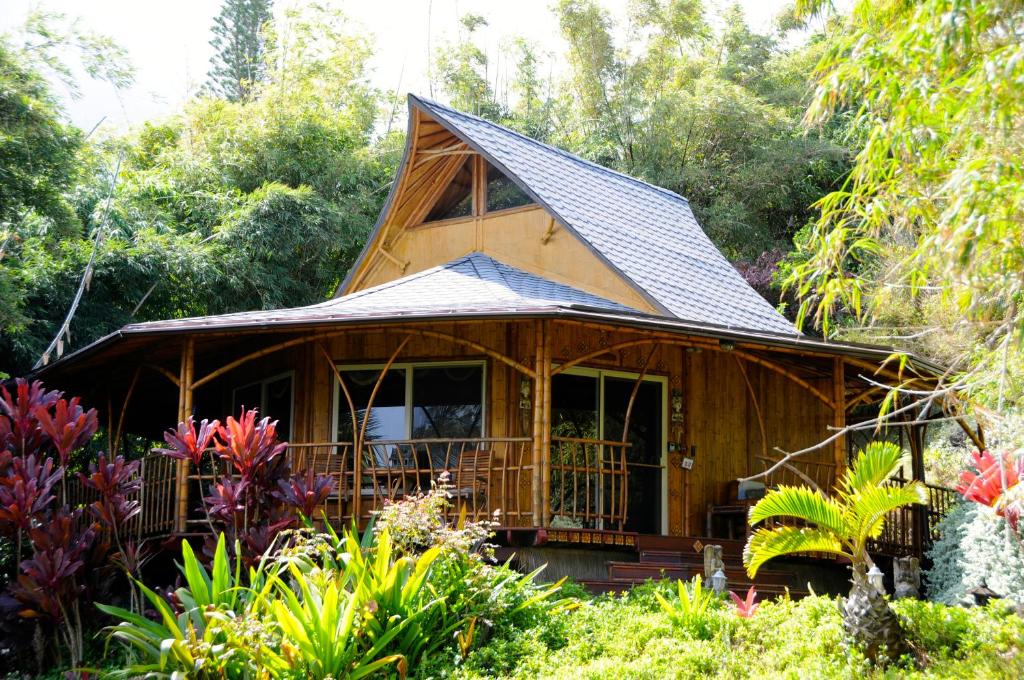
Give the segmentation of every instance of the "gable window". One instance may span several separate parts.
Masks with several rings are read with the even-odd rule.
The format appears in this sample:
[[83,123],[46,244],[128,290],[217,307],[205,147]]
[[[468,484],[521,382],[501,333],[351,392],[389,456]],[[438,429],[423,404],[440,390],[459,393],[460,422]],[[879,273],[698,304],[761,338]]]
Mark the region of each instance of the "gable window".
[[290,441],[293,404],[293,378],[291,372],[275,376],[238,387],[232,391],[232,407],[230,415],[237,418],[243,407],[247,409],[258,408],[260,418],[267,417],[278,421],[277,430],[278,438],[282,441]]
[[[420,439],[475,439],[483,436],[484,400],[484,362],[456,362],[452,363],[417,363],[393,365],[384,376],[371,407],[365,435],[366,441],[378,441]],[[356,409],[355,426],[360,429],[366,414],[366,406],[380,375],[381,367],[348,366],[339,369]],[[347,399],[336,385],[335,393],[337,441],[350,442],[354,439],[352,414]]]
[[434,205],[424,220],[428,222],[472,216],[473,211],[472,191],[473,183],[473,156],[468,156],[453,179]]
[[486,189],[486,210],[490,212],[523,206],[533,202],[531,198],[514,182],[491,164],[487,162]]

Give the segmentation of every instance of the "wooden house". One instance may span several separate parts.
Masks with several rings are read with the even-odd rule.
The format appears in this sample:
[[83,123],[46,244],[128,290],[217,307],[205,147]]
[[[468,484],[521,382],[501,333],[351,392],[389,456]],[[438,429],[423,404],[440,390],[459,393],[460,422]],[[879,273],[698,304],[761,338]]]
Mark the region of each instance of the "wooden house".
[[[938,369],[915,358],[902,375],[883,365],[891,349],[823,341],[800,333],[741,277],[701,230],[686,199],[479,118],[410,95],[407,148],[386,204],[360,258],[329,301],[304,307],[132,324],[42,369],[46,382],[106,406],[112,448],[128,433],[156,442],[163,430],[189,415],[222,419],[245,405],[278,419],[296,465],[334,474],[340,487],[325,509],[334,522],[364,521],[388,499],[424,488],[443,471],[450,473],[456,499],[476,518],[497,518],[499,541],[524,548],[591,550],[600,573],[611,560],[611,581],[680,571],[707,542],[725,543],[727,559],[737,560],[747,506],[760,488],[735,481],[771,467],[783,454],[820,443],[885,394],[878,384],[911,379],[927,385]],[[149,535],[188,534],[197,516],[198,481],[168,459],[148,456],[141,531]],[[762,478],[763,484],[802,483],[828,490],[850,458],[850,437],[839,437]],[[934,506],[894,516],[879,551],[920,553],[948,495],[933,487]],[[914,454],[908,477],[922,478],[921,425],[916,422],[900,434]]]

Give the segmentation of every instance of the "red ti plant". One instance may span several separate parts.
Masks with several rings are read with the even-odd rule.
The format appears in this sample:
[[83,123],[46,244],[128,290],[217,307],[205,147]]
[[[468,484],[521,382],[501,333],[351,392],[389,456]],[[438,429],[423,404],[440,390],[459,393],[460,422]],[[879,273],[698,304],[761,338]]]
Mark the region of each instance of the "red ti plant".
[[128,581],[132,610],[140,603],[133,581],[139,577],[138,571],[144,558],[141,548],[121,536],[128,521],[140,513],[142,507],[139,501],[128,497],[140,491],[143,481],[139,474],[141,463],[137,461],[128,462],[121,456],[117,456],[110,462],[102,452],[96,463],[90,464],[88,476],[79,472],[79,478],[84,486],[97,492],[99,498],[89,506],[89,510],[102,530],[99,534],[100,540],[97,545],[97,558],[109,553],[112,542],[116,550],[109,559],[124,570]]
[[0,450],[6,450],[10,455],[21,456],[40,452],[47,443],[45,435],[38,423],[37,411],[40,407],[47,409],[53,406],[61,396],[57,391],[46,391],[40,381],[30,382],[19,378],[16,383],[15,395],[12,397],[6,387],[0,387],[0,417],[0,430]]
[[961,482],[956,489],[965,499],[993,508],[998,516],[1004,517],[1016,535],[1018,531],[1020,517],[1024,508],[1024,485],[1020,484],[1024,476],[1024,456],[1020,455],[1014,456],[1007,452],[1000,453],[998,458],[987,451],[972,453],[974,470],[966,470],[961,473]]
[[83,570],[95,536],[93,528],[78,530],[78,511],[71,512],[65,507],[57,511],[48,523],[32,528],[29,533],[34,549],[32,557],[19,563],[21,572],[11,590],[16,599],[24,605],[21,616],[27,618],[45,617],[53,621],[70,654],[72,665],[76,665],[84,656],[84,640],[80,604],[81,597],[85,589]]
[[[203,498],[203,508],[211,524],[211,534],[221,530],[228,534],[228,545],[234,545],[236,541],[243,547],[243,559],[258,558],[271,543],[278,532],[295,524],[299,513],[312,515],[317,505],[333,492],[333,480],[310,475],[292,481],[289,463],[285,454],[287,443],[278,441],[276,423],[269,418],[257,419],[257,410],[243,410],[238,418],[228,416],[224,423],[202,421],[198,432],[192,419],[179,424],[176,429],[164,434],[170,448],[160,450],[165,454],[177,459],[190,461],[198,469],[204,452],[212,443],[224,469],[208,486],[208,495]],[[212,548],[215,537],[210,535],[207,548]]]
[[314,519],[317,508],[324,504],[336,488],[336,481],[331,475],[316,475],[312,469],[307,469],[304,475],[296,475],[287,480],[279,480],[278,488],[275,492],[276,496],[287,504],[297,509],[305,518]]
[[170,448],[156,450],[172,458],[191,461],[194,466],[199,470],[204,452],[210,448],[213,439],[220,425],[219,420],[209,421],[203,418],[197,433],[193,417],[189,416],[187,421],[179,423],[176,430],[169,430],[164,434],[164,438]]
[[41,405],[36,407],[35,414],[40,428],[48,437],[52,446],[56,449],[61,465],[67,467],[71,453],[87,444],[98,428],[98,417],[95,409],[85,410],[80,405],[78,396],[68,401],[60,398],[54,403],[52,415],[49,407]]
[[730,596],[735,606],[735,611],[736,615],[742,618],[751,618],[761,604],[755,601],[756,597],[756,593],[755,586],[751,585],[746,594],[745,598],[741,598],[734,592],[730,590]]

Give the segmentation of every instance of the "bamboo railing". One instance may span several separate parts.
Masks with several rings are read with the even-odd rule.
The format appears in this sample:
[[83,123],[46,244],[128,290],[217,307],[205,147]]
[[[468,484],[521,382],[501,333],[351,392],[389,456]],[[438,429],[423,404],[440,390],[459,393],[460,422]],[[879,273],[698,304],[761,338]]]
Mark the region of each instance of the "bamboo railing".
[[[928,504],[906,506],[890,513],[887,517],[881,535],[872,543],[871,551],[889,555],[920,555],[929,550],[939,537],[938,524],[955,504],[959,496],[955,490],[935,485],[925,484]],[[890,484],[903,486],[909,481],[900,477],[891,480]]]
[[[127,500],[137,500],[140,504],[140,512],[127,523],[123,530],[125,536],[139,539],[170,534],[175,526],[175,503],[176,461],[162,454],[151,453],[140,460],[139,476],[143,479],[141,487],[137,493],[129,495]],[[76,475],[69,475],[66,481],[68,507],[82,509],[81,521],[85,522],[90,520],[88,508],[98,497],[96,492],[84,486]],[[58,495],[62,488],[58,485]]]
[[626,453],[630,445],[620,441],[559,437],[552,437],[549,492],[548,500],[553,526],[565,528],[612,529],[622,531],[628,514],[628,466]]
[[323,509],[332,522],[349,523],[355,517],[363,524],[387,502],[429,490],[446,472],[452,504],[460,511],[464,508],[469,519],[498,521],[501,526],[529,525],[531,515],[530,478],[532,473],[531,438],[511,438],[418,439],[369,441],[364,444],[358,457],[353,456],[353,445],[349,441],[289,445],[293,470],[300,471],[311,468],[318,474],[329,474],[337,480],[337,489]]

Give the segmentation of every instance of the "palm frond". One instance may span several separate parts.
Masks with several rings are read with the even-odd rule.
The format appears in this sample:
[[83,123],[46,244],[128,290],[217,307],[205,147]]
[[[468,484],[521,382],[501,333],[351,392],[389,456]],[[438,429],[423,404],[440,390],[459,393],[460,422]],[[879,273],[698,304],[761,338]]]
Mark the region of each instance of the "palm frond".
[[856,523],[855,540],[860,544],[877,537],[881,534],[886,516],[891,512],[907,505],[927,503],[927,494],[925,486],[915,481],[901,486],[880,486],[866,488],[849,499],[852,517]]
[[847,530],[848,525],[845,520],[843,508],[836,502],[815,491],[805,487],[779,486],[755,504],[749,514],[749,522],[751,526],[773,517],[794,517],[840,534]]
[[748,575],[753,578],[764,563],[774,558],[797,553],[814,552],[821,552],[849,558],[851,557],[837,537],[830,532],[822,529],[790,527],[760,528],[752,534],[744,550],[743,559]]
[[909,454],[905,454],[897,445],[891,442],[871,442],[859,452],[857,457],[853,464],[842,477],[840,485],[844,493],[848,495],[853,495],[867,488],[880,485],[895,474],[909,458]]

